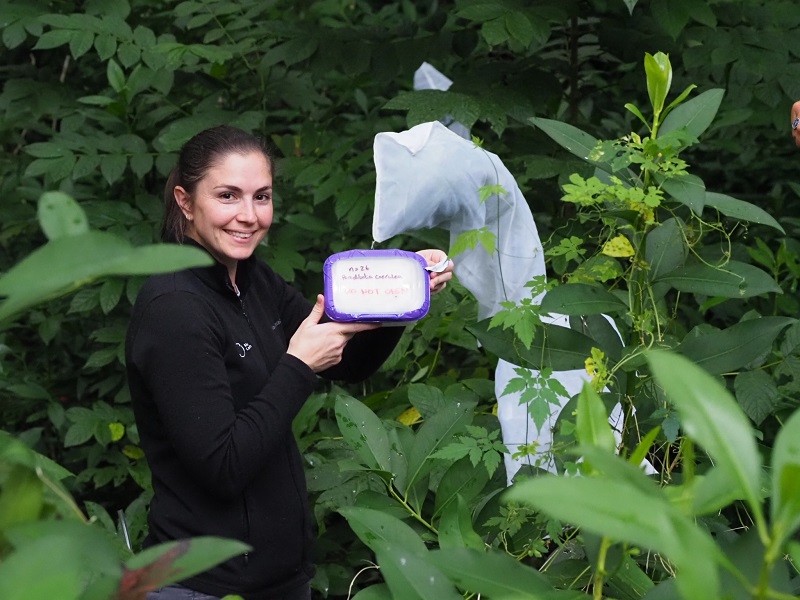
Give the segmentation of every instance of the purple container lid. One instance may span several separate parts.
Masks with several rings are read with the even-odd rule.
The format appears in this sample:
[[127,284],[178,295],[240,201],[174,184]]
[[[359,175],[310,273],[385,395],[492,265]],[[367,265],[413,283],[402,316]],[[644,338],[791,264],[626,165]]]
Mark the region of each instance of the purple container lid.
[[330,320],[344,322],[409,322],[419,320],[428,313],[430,302],[429,275],[425,268],[428,262],[417,253],[396,249],[378,250],[352,250],[330,255],[323,265],[325,311]]

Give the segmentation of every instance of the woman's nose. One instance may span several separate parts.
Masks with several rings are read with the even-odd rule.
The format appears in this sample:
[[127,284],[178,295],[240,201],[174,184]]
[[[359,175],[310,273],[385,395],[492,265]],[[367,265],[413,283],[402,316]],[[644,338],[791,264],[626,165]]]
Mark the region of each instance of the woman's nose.
[[254,203],[252,199],[247,199],[246,197],[240,205],[240,209],[237,215],[238,219],[245,222],[250,222],[254,221],[256,217],[256,213]]

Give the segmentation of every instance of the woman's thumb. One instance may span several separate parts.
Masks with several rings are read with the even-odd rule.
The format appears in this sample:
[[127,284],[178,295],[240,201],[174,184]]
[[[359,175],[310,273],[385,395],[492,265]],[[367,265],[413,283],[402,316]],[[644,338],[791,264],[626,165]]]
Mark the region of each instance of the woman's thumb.
[[316,302],[306,320],[314,324],[318,324],[324,312],[324,296],[318,293]]

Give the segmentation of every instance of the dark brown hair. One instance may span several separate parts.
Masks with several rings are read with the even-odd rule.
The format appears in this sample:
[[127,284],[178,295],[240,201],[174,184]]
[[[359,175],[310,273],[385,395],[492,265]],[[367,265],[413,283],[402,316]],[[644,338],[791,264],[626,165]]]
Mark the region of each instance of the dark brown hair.
[[180,150],[177,163],[169,175],[164,192],[164,211],[161,229],[161,241],[182,243],[185,235],[186,220],[174,196],[174,188],[181,185],[191,197],[195,191],[197,183],[206,175],[209,169],[230,153],[247,154],[253,152],[261,152],[266,159],[270,170],[274,172],[274,160],[263,139],[232,126],[222,125],[204,130],[188,140]]

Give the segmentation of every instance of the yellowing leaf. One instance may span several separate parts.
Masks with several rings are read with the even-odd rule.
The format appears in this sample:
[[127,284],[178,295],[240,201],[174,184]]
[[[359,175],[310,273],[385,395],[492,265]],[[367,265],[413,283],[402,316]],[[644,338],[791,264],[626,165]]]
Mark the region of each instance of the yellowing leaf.
[[125,427],[123,424],[116,422],[112,423],[109,423],[108,427],[111,433],[112,441],[116,442],[120,440],[123,436],[125,432]]
[[397,417],[397,421],[405,425],[410,426],[421,421],[422,418],[421,415],[417,409],[412,407],[405,411]]
[[122,451],[127,457],[134,460],[138,460],[144,458],[144,452],[139,447],[131,445],[126,445]]
[[623,235],[618,235],[604,244],[602,254],[607,256],[620,258],[633,256],[635,252],[629,240]]

